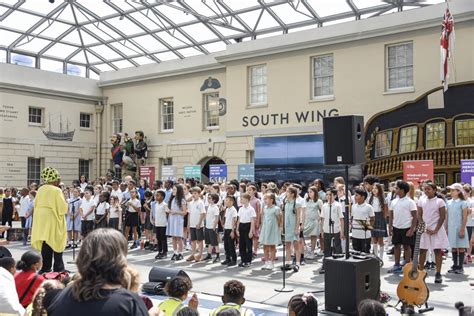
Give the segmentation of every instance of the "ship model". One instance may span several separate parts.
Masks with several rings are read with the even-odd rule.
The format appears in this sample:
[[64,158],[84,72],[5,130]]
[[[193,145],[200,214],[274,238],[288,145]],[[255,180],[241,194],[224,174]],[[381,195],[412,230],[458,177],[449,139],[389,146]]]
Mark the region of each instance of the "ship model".
[[41,129],[43,133],[48,139],[55,140],[68,141],[72,141],[74,136],[75,130],[69,131],[69,120],[66,121],[66,131],[63,130],[63,126],[62,117],[60,113],[59,126],[59,132],[54,132],[52,131],[51,122],[51,115],[49,115],[48,130],[42,129]]

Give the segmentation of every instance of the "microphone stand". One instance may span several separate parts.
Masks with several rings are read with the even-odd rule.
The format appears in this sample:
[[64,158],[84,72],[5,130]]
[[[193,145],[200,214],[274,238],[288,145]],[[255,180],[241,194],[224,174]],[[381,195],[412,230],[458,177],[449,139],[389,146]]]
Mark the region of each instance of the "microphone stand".
[[284,218],[285,210],[285,205],[284,203],[283,210],[283,236],[282,240],[283,248],[283,264],[282,269],[283,275],[282,284],[282,288],[278,288],[274,289],[276,292],[283,293],[289,293],[294,291],[294,289],[286,287],[286,247],[285,230],[286,232],[285,225],[285,216]]
[[73,247],[72,245],[73,251],[73,258],[72,262],[68,262],[66,263],[74,264],[75,262],[75,250],[76,246],[75,233],[75,202],[79,201],[81,199],[77,199],[68,203],[72,205],[72,237]]

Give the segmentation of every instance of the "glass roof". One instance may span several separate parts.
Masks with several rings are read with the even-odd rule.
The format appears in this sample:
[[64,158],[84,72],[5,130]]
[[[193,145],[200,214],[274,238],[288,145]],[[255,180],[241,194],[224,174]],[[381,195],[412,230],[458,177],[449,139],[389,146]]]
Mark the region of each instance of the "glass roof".
[[[443,2],[445,0],[185,0],[179,1],[161,0],[0,0],[0,51],[6,51],[4,61],[15,63],[11,54],[30,55],[32,67],[44,68],[38,65],[57,62],[81,66],[96,73],[164,61],[220,51],[235,43],[338,23],[381,15]],[[67,67],[63,66],[63,72],[67,72]]]

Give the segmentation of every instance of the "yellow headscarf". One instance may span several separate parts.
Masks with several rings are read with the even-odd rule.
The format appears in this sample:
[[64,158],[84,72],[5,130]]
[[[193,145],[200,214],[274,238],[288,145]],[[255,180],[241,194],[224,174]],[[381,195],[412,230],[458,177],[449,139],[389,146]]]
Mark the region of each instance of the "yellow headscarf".
[[46,167],[42,170],[41,175],[41,177],[44,181],[46,183],[51,183],[56,181],[60,179],[60,175],[58,171],[54,168],[50,167]]

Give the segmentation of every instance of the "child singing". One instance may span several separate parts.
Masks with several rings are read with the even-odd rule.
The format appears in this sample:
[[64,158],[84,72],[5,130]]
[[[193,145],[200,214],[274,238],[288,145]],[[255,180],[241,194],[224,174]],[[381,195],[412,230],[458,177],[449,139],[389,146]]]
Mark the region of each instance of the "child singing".
[[234,196],[228,194],[224,201],[225,210],[224,233],[224,245],[226,260],[221,262],[222,265],[235,266],[237,261],[237,258],[235,246],[236,229],[237,219],[237,211],[234,206],[235,200]]
[[66,217],[67,230],[68,238],[68,243],[66,247],[67,248],[73,247],[77,247],[76,243],[78,242],[78,235],[81,230],[81,218],[79,210],[81,205],[80,190],[78,187],[72,190],[72,197],[68,201],[68,211]]
[[282,216],[280,208],[276,204],[276,198],[275,194],[271,193],[266,193],[264,197],[265,206],[263,211],[259,241],[263,246],[265,264],[262,268],[262,270],[273,270],[274,266],[274,261],[276,258],[276,246],[281,244],[281,237],[279,228],[282,220]]
[[100,193],[99,198],[99,202],[95,209],[95,228],[103,228],[107,227],[107,219],[110,208],[110,204],[108,203],[110,199],[110,195],[108,191],[104,191]]
[[108,227],[120,230],[122,229],[122,210],[120,204],[120,200],[119,196],[115,195],[112,195],[111,198],[110,208],[108,222]]
[[[192,252],[190,256],[185,260],[189,262],[195,261],[197,262],[201,261],[203,253],[204,230],[203,227],[204,221],[206,214],[205,206],[201,198],[201,189],[198,187],[191,188],[192,200],[189,204],[189,218],[188,222],[192,245]],[[199,253],[200,254],[196,255],[197,246],[199,249]]]
[[243,205],[239,208],[238,215],[238,232],[237,236],[239,237],[239,250],[241,258],[241,262],[238,267],[249,267],[251,263],[252,259],[252,241],[254,233],[255,226],[256,214],[255,210],[250,204],[250,195],[247,193],[242,193],[240,197],[240,201]]
[[212,263],[218,262],[220,258],[219,248],[218,235],[219,209],[218,205],[220,198],[218,193],[216,192],[208,194],[208,207],[206,215],[205,242],[208,246],[208,251],[207,255],[203,260],[212,260],[212,252],[214,248],[216,256]]

